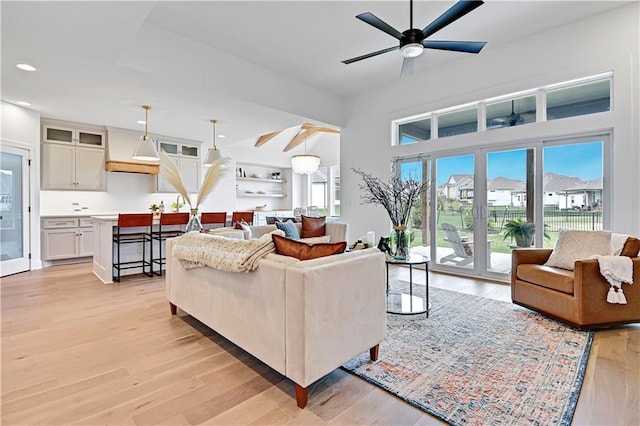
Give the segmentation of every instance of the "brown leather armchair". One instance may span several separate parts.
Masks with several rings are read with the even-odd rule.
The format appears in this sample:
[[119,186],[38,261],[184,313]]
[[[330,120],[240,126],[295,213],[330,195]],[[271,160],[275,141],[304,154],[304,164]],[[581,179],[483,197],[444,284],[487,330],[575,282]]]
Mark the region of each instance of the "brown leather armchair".
[[623,284],[623,290],[628,304],[612,304],[607,302],[607,295],[610,285],[600,273],[598,261],[594,259],[576,260],[573,271],[544,265],[553,249],[537,249],[525,248],[512,250],[511,288],[512,302],[539,312],[553,318],[579,328],[590,328],[628,323],[640,322],[640,257],[637,257],[639,241],[634,238],[629,238],[625,248],[632,243],[636,249],[631,249],[633,265],[634,285]]

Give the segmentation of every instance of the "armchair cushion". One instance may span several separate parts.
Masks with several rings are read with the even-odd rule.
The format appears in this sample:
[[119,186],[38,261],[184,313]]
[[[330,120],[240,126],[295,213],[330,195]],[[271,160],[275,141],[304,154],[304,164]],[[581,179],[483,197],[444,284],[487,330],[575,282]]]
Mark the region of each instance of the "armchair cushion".
[[320,243],[311,245],[306,243],[293,240],[273,234],[272,237],[277,253],[286,256],[294,257],[300,260],[307,260],[341,253],[345,251],[346,247],[346,242],[344,241],[336,243]]
[[533,264],[522,264],[517,266],[517,275],[518,279],[568,294],[573,294],[574,288],[574,276],[573,272],[559,268],[555,268],[543,265]]
[[568,270],[573,270],[575,262],[582,259],[587,259],[595,255],[612,255],[611,236],[611,231],[581,231],[561,229],[553,251],[550,256],[545,265],[561,268]]

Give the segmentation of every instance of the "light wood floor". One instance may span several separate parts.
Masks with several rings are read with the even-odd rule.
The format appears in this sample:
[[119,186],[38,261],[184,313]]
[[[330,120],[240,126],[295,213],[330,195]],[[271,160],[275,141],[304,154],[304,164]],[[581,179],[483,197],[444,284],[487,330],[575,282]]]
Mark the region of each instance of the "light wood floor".
[[[164,278],[128,277],[121,284],[103,285],[91,273],[91,264],[86,264],[53,267],[3,278],[1,282],[2,304],[2,388],[1,421],[2,425],[135,424],[407,424],[442,424],[435,419],[369,383],[338,369],[312,386],[307,409],[296,408],[293,383],[182,312],[173,318],[164,299]],[[596,333],[574,421],[575,425],[640,425],[640,326],[627,326]],[[443,275],[431,274],[429,285],[510,301],[508,286]],[[406,278],[406,268],[392,270],[394,277]],[[413,278],[424,281],[424,274],[418,273]]]

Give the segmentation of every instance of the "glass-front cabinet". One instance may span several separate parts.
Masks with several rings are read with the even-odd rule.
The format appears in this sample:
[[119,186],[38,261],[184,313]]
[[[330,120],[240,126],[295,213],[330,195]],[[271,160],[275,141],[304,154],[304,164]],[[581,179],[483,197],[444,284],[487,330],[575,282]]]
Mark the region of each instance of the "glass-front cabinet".
[[[195,143],[187,143],[162,140],[158,142],[159,149],[167,153],[177,166],[184,184],[189,193],[195,193],[199,191],[201,180],[201,170],[202,166],[200,158],[200,153],[201,147]],[[158,177],[158,192],[176,192],[173,186],[168,183],[161,174]]]

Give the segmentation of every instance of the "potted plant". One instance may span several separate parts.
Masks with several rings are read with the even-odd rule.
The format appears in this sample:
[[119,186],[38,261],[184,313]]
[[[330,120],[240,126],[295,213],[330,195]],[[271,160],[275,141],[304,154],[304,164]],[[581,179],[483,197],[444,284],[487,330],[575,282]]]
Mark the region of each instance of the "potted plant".
[[[518,247],[531,247],[535,233],[535,224],[520,218],[508,220],[503,227],[504,234],[503,239],[512,238],[514,239]],[[545,229],[544,234],[545,238],[550,239]]]

